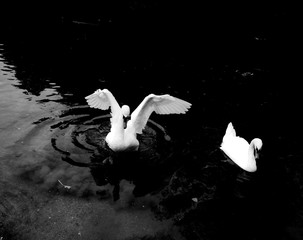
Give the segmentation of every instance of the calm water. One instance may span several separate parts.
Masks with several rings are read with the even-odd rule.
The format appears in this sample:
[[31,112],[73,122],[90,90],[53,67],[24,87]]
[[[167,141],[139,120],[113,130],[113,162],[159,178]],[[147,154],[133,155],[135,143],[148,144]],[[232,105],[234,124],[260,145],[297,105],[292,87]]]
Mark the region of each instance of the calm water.
[[[99,20],[76,16],[55,17],[43,22],[42,28],[31,19],[23,23],[16,21],[5,27],[0,43],[0,239],[212,239],[302,239],[302,154],[300,134],[301,120],[299,109],[299,91],[294,72],[295,64],[291,62],[291,43],[293,38],[286,22],[279,28],[281,22],[288,19],[288,15],[269,13],[264,25],[259,22],[250,22],[246,29],[230,27],[227,23],[222,27],[219,21],[204,30],[204,38],[197,34],[197,28],[204,18],[178,18],[172,13],[173,21],[159,10],[159,17],[150,22],[143,13],[151,14],[143,6],[134,4],[133,11],[121,17],[110,14]],[[141,146],[140,153],[122,156],[118,165],[112,166],[105,161],[111,154],[103,142],[109,127],[109,113],[87,107],[84,97],[99,88],[109,88],[121,104],[128,104],[133,110],[149,93],[162,94],[168,93],[191,102],[193,106],[185,116],[152,116],[145,132],[140,138]],[[232,120],[238,134],[250,141],[253,137],[260,137],[264,144],[256,173],[249,174],[228,163],[218,149],[227,125]],[[157,5],[149,4],[146,8],[157,9]],[[142,25],[137,24],[138,19],[142,20]],[[219,26],[218,32],[212,29]]]

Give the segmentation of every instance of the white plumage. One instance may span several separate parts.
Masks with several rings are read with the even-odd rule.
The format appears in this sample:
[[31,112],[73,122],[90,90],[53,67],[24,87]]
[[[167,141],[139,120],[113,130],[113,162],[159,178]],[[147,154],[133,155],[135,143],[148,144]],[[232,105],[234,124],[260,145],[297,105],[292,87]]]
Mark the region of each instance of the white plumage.
[[86,97],[85,97],[90,107],[105,110],[111,107],[111,129],[106,138],[106,142],[111,149],[115,151],[138,150],[139,144],[135,134],[141,134],[150,116],[154,111],[158,114],[185,114],[191,106],[190,103],[167,94],[163,95],[159,95],[149,94],[132,113],[130,119],[127,123],[127,127],[125,129],[123,116],[126,117],[130,114],[128,105],[125,105],[121,108],[111,92],[106,89],[101,90],[99,89],[92,94]]
[[236,136],[236,132],[232,124],[233,123],[229,123],[227,127],[226,132],[223,138],[220,148],[233,162],[243,169],[249,172],[255,172],[257,169],[256,160],[258,157],[258,152],[262,147],[263,144],[261,139],[257,138],[253,139],[250,144],[244,139],[238,136]]

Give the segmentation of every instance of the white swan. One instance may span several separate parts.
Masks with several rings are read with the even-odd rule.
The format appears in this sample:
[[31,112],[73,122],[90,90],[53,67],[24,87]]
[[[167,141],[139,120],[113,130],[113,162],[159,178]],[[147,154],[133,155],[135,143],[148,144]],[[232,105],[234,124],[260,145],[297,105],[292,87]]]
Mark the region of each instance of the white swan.
[[258,152],[262,147],[263,144],[261,139],[257,138],[253,139],[250,144],[244,139],[240,137],[236,136],[236,132],[231,122],[227,126],[226,132],[223,138],[220,148],[233,162],[243,169],[249,172],[253,172],[257,171],[256,160],[258,157]]
[[130,113],[130,107],[124,104],[121,109],[113,94],[109,90],[105,89],[102,90],[98,89],[92,94],[86,97],[85,98],[90,107],[105,110],[111,107],[111,128],[105,140],[110,148],[114,151],[136,151],[139,147],[139,142],[136,134],[141,134],[149,118],[153,111],[159,114],[184,114],[191,107],[190,103],[167,94],[163,95],[159,95],[149,94],[132,113],[130,119],[127,123],[126,129],[125,126],[123,116],[128,117]]

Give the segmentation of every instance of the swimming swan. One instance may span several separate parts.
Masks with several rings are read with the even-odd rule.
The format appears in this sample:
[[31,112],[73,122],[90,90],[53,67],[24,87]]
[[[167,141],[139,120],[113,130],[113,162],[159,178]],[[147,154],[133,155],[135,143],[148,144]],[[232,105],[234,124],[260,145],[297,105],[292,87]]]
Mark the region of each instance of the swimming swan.
[[238,136],[236,136],[236,132],[231,122],[227,126],[226,132],[223,138],[220,148],[233,162],[243,169],[249,172],[253,172],[257,171],[256,160],[258,157],[258,152],[262,147],[263,144],[261,139],[257,138],[253,139],[250,144],[244,139]]
[[149,94],[132,113],[126,127],[125,127],[123,116],[127,118],[130,114],[130,107],[124,104],[121,109],[113,94],[109,90],[105,89],[102,90],[98,89],[92,94],[86,97],[85,98],[90,107],[105,110],[111,107],[111,127],[110,131],[106,137],[105,140],[110,148],[114,151],[136,151],[139,147],[139,143],[136,134],[141,134],[150,116],[154,111],[159,114],[184,114],[191,107],[190,103],[167,94],[163,95],[159,95]]

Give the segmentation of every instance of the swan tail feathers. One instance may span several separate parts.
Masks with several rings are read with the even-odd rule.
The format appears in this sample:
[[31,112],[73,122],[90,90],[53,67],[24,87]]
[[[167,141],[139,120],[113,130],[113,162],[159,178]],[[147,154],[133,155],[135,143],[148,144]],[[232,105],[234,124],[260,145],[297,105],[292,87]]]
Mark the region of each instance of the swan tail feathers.
[[225,135],[232,136],[236,137],[236,132],[234,128],[232,123],[230,122],[227,127]]

